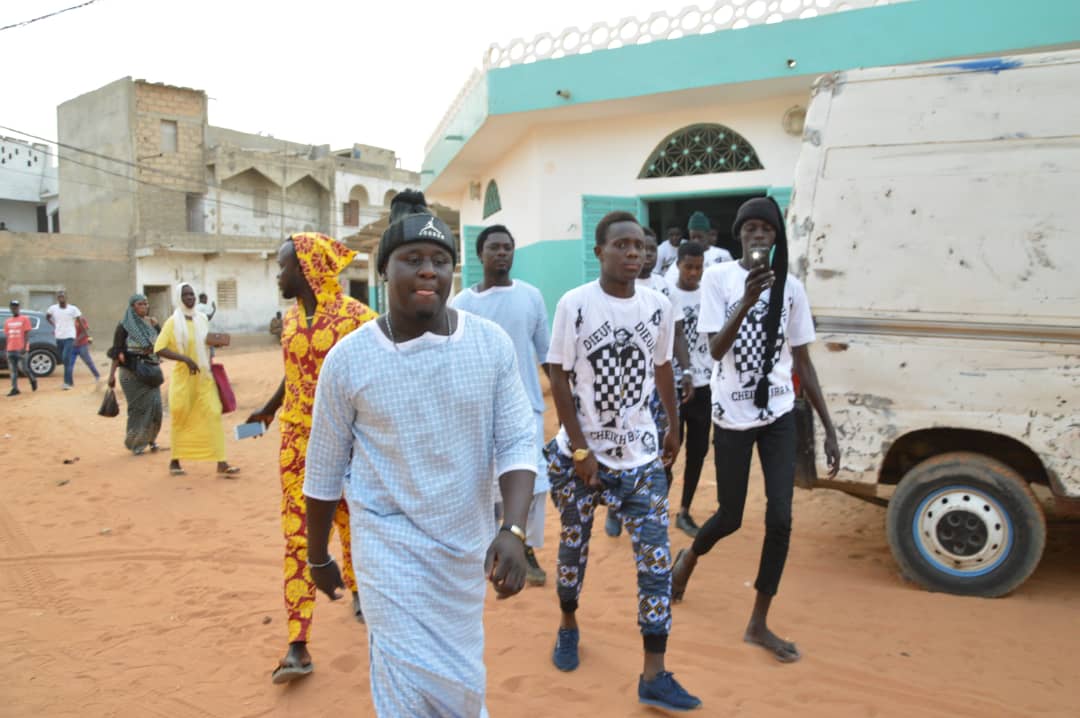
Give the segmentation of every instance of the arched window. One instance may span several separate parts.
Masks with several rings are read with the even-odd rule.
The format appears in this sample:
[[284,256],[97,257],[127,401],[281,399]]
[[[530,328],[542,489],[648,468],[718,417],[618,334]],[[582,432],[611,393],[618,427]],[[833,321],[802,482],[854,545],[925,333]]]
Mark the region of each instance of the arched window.
[[393,199],[398,193],[396,190],[391,189],[386,192],[384,196],[383,201],[384,206],[389,207]]
[[764,169],[752,145],[738,133],[725,126],[717,124],[697,124],[680,129],[667,137],[654,149],[640,171],[638,178],[676,177]]
[[499,192],[496,182],[492,179],[488,184],[486,189],[484,198],[483,217],[485,219],[501,210],[501,204]]

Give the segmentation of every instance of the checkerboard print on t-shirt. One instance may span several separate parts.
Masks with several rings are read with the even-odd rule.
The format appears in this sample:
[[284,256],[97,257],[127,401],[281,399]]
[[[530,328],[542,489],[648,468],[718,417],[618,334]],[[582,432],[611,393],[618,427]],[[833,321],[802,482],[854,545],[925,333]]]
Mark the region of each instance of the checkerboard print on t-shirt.
[[[760,378],[765,356],[766,332],[764,324],[768,309],[768,303],[760,299],[750,311],[741,325],[732,348],[735,369],[744,388],[754,387]],[[774,363],[784,345],[785,337],[784,329],[787,317],[787,307],[784,307],[778,329],[773,357]],[[728,317],[737,309],[737,305],[732,305],[727,308]]]
[[631,342],[632,334],[629,329],[617,328],[614,332],[614,341],[601,347],[588,356],[594,375],[593,389],[596,408],[605,426],[614,426],[618,417],[624,409],[634,406],[641,401],[649,368],[648,361],[643,351]]

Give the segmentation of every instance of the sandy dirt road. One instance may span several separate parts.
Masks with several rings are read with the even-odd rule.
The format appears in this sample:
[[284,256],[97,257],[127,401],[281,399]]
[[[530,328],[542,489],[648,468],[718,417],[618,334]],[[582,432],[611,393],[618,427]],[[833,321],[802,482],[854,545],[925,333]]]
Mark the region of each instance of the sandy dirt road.
[[[208,718],[305,715],[371,715],[365,634],[346,604],[319,600],[311,647],[317,672],[300,684],[271,686],[269,673],[286,646],[280,581],[282,545],[278,515],[277,429],[261,440],[234,441],[231,430],[272,393],[282,373],[276,351],[233,352],[222,352],[241,406],[225,419],[229,460],[244,469],[238,481],[216,479],[212,465],[189,464],[187,477],[169,477],[167,455],[130,456],[122,447],[123,421],[95,415],[101,397],[80,365],[75,391],[62,392],[57,375],[43,380],[40,392],[0,400],[0,462],[5,500],[0,507],[0,652],[6,659],[0,716],[150,716]],[[805,659],[784,666],[740,640],[751,603],[765,508],[759,477],[754,477],[743,530],[726,540],[700,563],[685,602],[676,607],[667,663],[685,685],[704,699],[708,716],[1080,716],[1080,527],[1053,525],[1044,561],[1031,579],[1007,599],[981,600],[926,593],[901,580],[884,541],[884,510],[834,493],[797,491],[792,552],[771,620],[777,632],[798,642]],[[581,609],[582,665],[574,674],[560,674],[549,661],[559,611],[552,584],[558,521],[549,504],[546,546],[538,552],[550,582],[503,603],[490,599],[486,616],[489,707],[492,716],[656,716],[635,702],[641,645],[634,618],[634,571],[628,539],[595,536]],[[694,510],[701,520],[716,505],[710,459]],[[689,539],[673,529],[673,548],[688,546]]]

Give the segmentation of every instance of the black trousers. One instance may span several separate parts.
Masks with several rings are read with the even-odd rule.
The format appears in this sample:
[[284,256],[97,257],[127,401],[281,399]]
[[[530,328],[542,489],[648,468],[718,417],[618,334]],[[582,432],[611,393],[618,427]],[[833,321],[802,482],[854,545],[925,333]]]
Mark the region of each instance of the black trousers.
[[765,521],[766,529],[755,587],[757,591],[770,595],[776,595],[788,552],[791,531],[796,437],[794,414],[789,412],[768,425],[742,431],[716,428],[714,432],[714,449],[719,509],[702,527],[691,548],[699,556],[706,554],[721,539],[737,531],[741,526],[747,491],[752,452],[756,443],[764,475],[767,504]]
[[680,416],[680,427],[685,449],[685,464],[682,496],[680,508],[688,510],[691,504],[698,485],[708,447],[711,419],[711,394],[709,385],[694,388],[694,394],[690,401],[681,405]]

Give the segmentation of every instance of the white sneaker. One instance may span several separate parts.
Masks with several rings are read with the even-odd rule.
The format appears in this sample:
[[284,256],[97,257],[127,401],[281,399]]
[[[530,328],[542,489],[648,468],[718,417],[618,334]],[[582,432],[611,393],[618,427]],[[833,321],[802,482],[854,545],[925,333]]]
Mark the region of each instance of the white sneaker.
[[67,384],[63,384],[62,387],[63,390],[69,390],[73,388],[73,385]]

